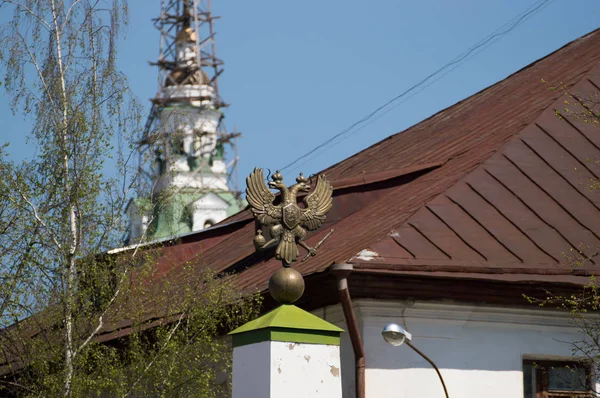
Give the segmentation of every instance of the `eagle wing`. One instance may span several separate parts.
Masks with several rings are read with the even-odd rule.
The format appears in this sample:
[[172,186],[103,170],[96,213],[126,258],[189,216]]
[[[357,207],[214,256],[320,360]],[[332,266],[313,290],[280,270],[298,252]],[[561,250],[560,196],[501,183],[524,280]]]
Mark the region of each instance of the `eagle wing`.
[[247,185],[246,194],[246,198],[251,207],[254,216],[264,225],[271,225],[279,223],[282,218],[281,208],[278,206],[274,206],[273,203],[275,196],[268,188],[264,181],[263,170],[256,167],[254,170],[246,180]]
[[318,229],[322,224],[325,219],[326,213],[331,209],[333,202],[332,196],[333,190],[331,185],[324,175],[319,175],[317,181],[315,189],[308,195],[304,198],[305,208],[302,213],[300,219],[301,225],[305,228],[312,231]]

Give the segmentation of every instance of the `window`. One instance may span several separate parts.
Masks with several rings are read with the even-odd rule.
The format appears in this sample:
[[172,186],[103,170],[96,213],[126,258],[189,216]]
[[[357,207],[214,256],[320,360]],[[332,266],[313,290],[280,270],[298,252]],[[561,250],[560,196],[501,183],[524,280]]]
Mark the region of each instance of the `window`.
[[211,227],[215,224],[214,221],[210,220],[206,220],[204,224],[204,227],[202,228],[206,229]]
[[524,394],[524,398],[589,398],[593,397],[591,386],[591,371],[589,366],[585,362],[567,361],[546,361],[526,360],[523,364]]

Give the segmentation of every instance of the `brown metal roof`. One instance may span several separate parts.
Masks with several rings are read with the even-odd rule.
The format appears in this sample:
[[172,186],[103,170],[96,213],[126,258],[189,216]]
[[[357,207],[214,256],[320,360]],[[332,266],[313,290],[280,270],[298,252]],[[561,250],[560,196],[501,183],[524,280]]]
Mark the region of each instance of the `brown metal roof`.
[[[353,262],[360,274],[387,275],[395,282],[394,275],[434,279],[487,280],[491,283],[577,284],[586,282],[585,276],[598,270],[596,264],[573,271],[562,254],[582,244],[600,248],[600,195],[588,191],[585,182],[600,177],[599,165],[584,160],[600,158],[600,134],[582,122],[556,118],[554,110],[564,108],[562,92],[548,89],[541,79],[555,84],[564,83],[578,93],[595,93],[600,85],[600,31],[595,31],[484,90],[402,132],[388,138],[324,171],[330,181],[344,181],[344,188],[335,190],[333,208],[324,226],[307,240],[312,245],[331,230],[336,230],[319,250],[319,256],[293,266],[305,275],[319,274],[336,262]],[[196,258],[198,266],[210,266],[217,270],[236,273],[236,282],[240,288],[265,290],[271,274],[281,265],[273,259],[272,253],[255,253],[252,241],[255,227],[247,210],[223,222],[231,226],[188,236],[179,244],[164,248],[165,254],[160,267],[172,282],[186,284],[177,270],[182,261]],[[307,290],[306,297],[315,296]]]
[[[600,178],[600,164],[585,159],[600,159],[600,137],[593,127],[578,120],[560,119],[554,113],[564,107],[564,97],[560,97],[533,121],[507,142],[493,155],[451,187],[428,202],[398,227],[385,239],[371,245],[367,262],[356,255],[350,262],[366,262],[402,265],[404,270],[417,271],[419,267],[432,271],[452,269],[457,272],[509,273],[548,274],[588,273],[599,270],[596,257],[590,260],[590,266],[571,270],[572,258],[571,248],[579,249],[587,256],[593,256],[600,245],[600,194],[589,189],[589,180]],[[596,68],[572,89],[579,93],[593,94],[600,83],[600,69]]]
[[[321,229],[308,237],[308,244],[314,244],[331,230],[336,230],[319,250],[319,256],[293,266],[306,276],[307,289],[299,305],[314,308],[336,302],[334,280],[324,272],[332,263],[351,262],[356,267],[349,284],[355,298],[396,298],[473,300],[515,305],[523,304],[522,294],[534,295],[550,288],[561,294],[588,282],[587,276],[600,271],[600,259],[594,256],[588,266],[573,269],[563,254],[580,247],[589,256],[600,246],[600,195],[587,189],[590,179],[600,179],[600,165],[591,160],[600,159],[600,134],[594,127],[579,120],[559,119],[554,112],[563,108],[565,98],[559,90],[550,90],[540,80],[568,85],[572,91],[584,97],[600,92],[600,30],[577,40],[498,83],[442,111],[403,132],[394,135],[323,171],[336,186],[333,207]],[[177,242],[162,247],[157,271],[151,278],[169,278],[169,285],[176,290],[189,284],[189,274],[180,271],[184,263],[191,261],[197,265],[235,274],[234,281],[242,289],[265,290],[270,275],[281,266],[270,252],[255,253],[252,241],[256,227],[247,209],[206,231],[184,236]],[[150,326],[165,316],[159,291],[142,305]],[[130,321],[117,318],[108,323],[99,339],[105,341],[128,333]]]

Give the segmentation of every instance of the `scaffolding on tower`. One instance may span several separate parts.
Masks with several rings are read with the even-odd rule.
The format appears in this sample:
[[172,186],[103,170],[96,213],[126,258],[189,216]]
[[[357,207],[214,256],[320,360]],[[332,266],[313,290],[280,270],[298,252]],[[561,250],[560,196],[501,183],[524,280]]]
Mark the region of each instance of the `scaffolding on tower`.
[[[223,72],[223,61],[217,57],[216,52],[214,21],[220,18],[211,14],[211,0],[161,0],[161,12],[158,18],[153,19],[153,24],[160,34],[158,61],[149,63],[158,67],[158,86],[157,95],[151,99],[152,104],[139,145],[140,161],[140,167],[143,175],[151,180],[152,172],[142,167],[145,154],[164,138],[164,133],[159,122],[159,114],[166,106],[175,102],[187,102],[192,103],[206,99],[201,96],[188,96],[184,98],[166,98],[159,95],[165,87],[182,87],[190,83],[190,79],[199,74],[208,79],[209,84],[214,90],[214,100],[211,105],[218,110],[229,106],[223,100],[219,91],[218,79]],[[233,132],[227,132],[222,116],[217,129],[217,148],[229,148],[224,151],[232,154],[227,165],[227,180],[228,185],[237,198],[241,198],[237,169],[238,165],[238,138],[242,135],[235,128]],[[193,37],[196,45],[196,61],[191,65],[186,66],[184,71],[178,63],[176,45],[178,33],[191,29],[194,33]]]

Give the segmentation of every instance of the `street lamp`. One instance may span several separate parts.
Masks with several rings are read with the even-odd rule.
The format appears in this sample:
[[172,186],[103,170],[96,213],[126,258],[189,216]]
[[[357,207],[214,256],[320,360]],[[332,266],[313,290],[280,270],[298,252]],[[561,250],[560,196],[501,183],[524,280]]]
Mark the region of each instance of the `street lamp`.
[[445,383],[441,374],[438,368],[434,362],[422,352],[418,349],[411,343],[412,335],[399,325],[392,323],[386,325],[382,331],[382,335],[384,340],[389,344],[393,346],[399,346],[405,343],[418,354],[431,364],[437,373],[442,384],[445,394],[446,398],[449,398],[448,392]]

